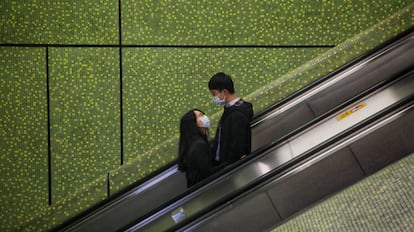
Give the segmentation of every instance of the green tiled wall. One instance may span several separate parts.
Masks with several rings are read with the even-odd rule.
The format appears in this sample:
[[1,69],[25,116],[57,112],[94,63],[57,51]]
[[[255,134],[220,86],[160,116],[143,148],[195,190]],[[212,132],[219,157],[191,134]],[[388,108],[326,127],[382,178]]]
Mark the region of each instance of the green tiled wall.
[[411,0],[378,0],[374,1],[354,0],[246,0],[208,1],[204,0],[188,1],[184,0],[174,1],[168,0],[148,1],[123,0],[122,5],[122,16],[123,44],[148,44],[191,45],[195,44],[208,45],[335,45],[375,24],[412,2]]
[[51,48],[49,52],[50,125],[52,167],[52,197],[53,201],[62,199],[68,192],[72,192],[84,184],[93,180],[97,177],[120,165],[121,161],[120,126],[120,98],[119,49],[115,48]]
[[99,0],[85,1],[45,0],[40,1],[36,0],[2,0],[0,4],[1,35],[0,39],[0,43],[23,44],[118,44],[119,39],[118,32],[118,1]]
[[[175,158],[178,121],[181,115],[193,107],[202,108],[210,115],[215,126],[220,114],[220,108],[213,105],[207,86],[208,78],[217,71],[226,71],[234,77],[238,94],[253,102],[256,113],[367,50],[413,25],[413,1],[391,0],[361,1],[288,0],[176,1],[123,0],[119,1],[97,0],[83,1],[49,0],[6,0],[0,2],[0,114],[0,159],[0,231],[8,231],[20,224],[28,231],[49,229],[105,198],[107,194],[106,176],[109,171],[112,195]],[[331,52],[327,49],[371,27],[408,5],[412,6],[390,21],[375,28],[379,33],[369,33]],[[50,179],[49,183],[48,155],[50,151]],[[49,207],[49,189],[52,203]],[[122,158],[125,164],[120,166]]]
[[2,224],[2,229],[13,229],[13,231],[26,231],[30,232],[35,231],[47,231],[58,225],[74,215],[76,215],[98,203],[106,199],[107,195],[106,189],[107,183],[107,178],[106,175],[97,177],[94,181],[77,189],[75,192],[71,193],[71,197],[67,197],[60,201],[55,203],[50,207],[39,207],[34,216],[30,217],[29,216],[23,217],[17,221],[13,219]]
[[0,231],[10,230],[14,222],[24,219],[26,213],[35,211],[48,205],[48,155],[46,81],[46,48],[18,48],[0,47],[0,155]]

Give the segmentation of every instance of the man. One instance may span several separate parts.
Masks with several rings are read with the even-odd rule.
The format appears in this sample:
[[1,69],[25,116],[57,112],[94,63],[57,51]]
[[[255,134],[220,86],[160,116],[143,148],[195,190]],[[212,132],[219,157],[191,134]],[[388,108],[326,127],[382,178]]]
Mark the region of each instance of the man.
[[224,107],[224,111],[219,122],[214,140],[212,142],[213,152],[216,154],[214,158],[216,165],[225,166],[235,162],[251,152],[251,133],[250,122],[253,116],[253,109],[252,104],[241,99],[235,94],[234,85],[230,76],[222,72],[219,72],[212,76],[208,84],[210,91],[213,96],[213,101],[217,104]]

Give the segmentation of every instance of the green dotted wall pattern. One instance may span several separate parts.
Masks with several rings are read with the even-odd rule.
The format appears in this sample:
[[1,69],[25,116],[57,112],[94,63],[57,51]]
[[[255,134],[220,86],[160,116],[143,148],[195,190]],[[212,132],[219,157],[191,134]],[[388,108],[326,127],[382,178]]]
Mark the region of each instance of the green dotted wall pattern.
[[44,0],[40,1],[36,0],[2,0],[0,4],[1,35],[0,39],[0,43],[25,44],[118,44],[118,1],[97,0],[89,1]]
[[23,219],[26,212],[34,211],[48,204],[48,170],[47,165],[48,153],[47,130],[46,66],[46,48],[33,48],[0,47],[0,155],[0,231],[10,230],[13,225],[9,222],[15,222]]
[[[107,178],[106,175],[97,178],[93,181],[79,188],[74,192],[73,192],[51,206],[39,208],[34,216],[30,217],[24,217],[23,220],[19,220],[18,223],[22,225],[17,231],[44,231],[51,230],[53,226],[56,226],[62,223],[69,218],[77,214],[99,202],[105,200],[107,196],[106,187],[107,189]],[[12,224],[13,220],[5,223],[10,224],[16,228],[17,226]]]
[[52,181],[53,199],[59,200],[63,196],[99,176],[120,165],[120,105],[119,50],[115,48],[51,48],[49,54],[50,78],[50,109],[52,169],[53,175]]
[[205,45],[335,45],[352,36],[379,22],[389,15],[412,2],[411,0],[378,0],[374,1],[354,0],[243,0],[212,1],[202,0],[191,1],[183,0],[174,1],[168,0],[150,1],[123,0],[122,7],[123,44],[166,44],[173,45],[177,44],[190,45],[196,44]]
[[[178,121],[182,114],[194,107],[203,108],[212,119],[214,128],[220,115],[220,107],[215,106],[207,89],[207,82],[210,76],[218,71],[228,72],[234,77],[239,95],[253,102],[255,113],[283,98],[413,25],[413,1],[392,0],[358,1],[294,0],[232,1],[102,0],[80,1],[52,0],[0,0],[1,106],[0,170],[2,175],[1,191],[16,191],[0,197],[0,231],[11,231],[19,224],[25,224],[18,231],[46,231],[103,199],[107,196],[107,172],[110,180],[110,194],[114,194],[175,158],[177,149]],[[35,191],[29,192],[23,187],[27,182]],[[365,29],[363,35],[347,40]],[[11,162],[11,157],[19,157],[19,162]],[[9,167],[24,167],[13,172]],[[51,162],[48,170],[48,154]],[[385,23],[376,24],[386,18]],[[394,14],[409,4],[404,10]]]

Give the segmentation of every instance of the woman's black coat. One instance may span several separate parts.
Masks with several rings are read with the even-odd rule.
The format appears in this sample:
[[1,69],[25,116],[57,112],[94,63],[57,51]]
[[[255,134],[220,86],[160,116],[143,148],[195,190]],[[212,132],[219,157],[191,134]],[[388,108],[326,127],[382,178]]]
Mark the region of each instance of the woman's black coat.
[[209,176],[214,172],[213,168],[211,147],[207,141],[200,137],[201,138],[195,138],[185,153],[181,166],[181,171],[185,171],[187,182],[187,186],[189,187],[197,183],[203,179]]

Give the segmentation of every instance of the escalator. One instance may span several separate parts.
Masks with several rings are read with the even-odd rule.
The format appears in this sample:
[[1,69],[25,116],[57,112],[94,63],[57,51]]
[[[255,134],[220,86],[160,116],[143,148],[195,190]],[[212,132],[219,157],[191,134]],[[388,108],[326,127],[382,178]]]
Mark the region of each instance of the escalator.
[[188,195],[172,203],[146,218],[124,228],[127,231],[229,231],[261,231],[288,218],[294,214],[323,198],[348,186],[414,151],[414,76],[413,69],[388,84],[352,102],[331,114],[311,127],[282,143],[268,149],[259,156],[227,173]]
[[374,89],[385,85],[413,68],[414,46],[414,33],[408,33],[393,40],[393,41],[358,59],[345,66],[328,76],[323,78],[266,110],[254,119],[252,126],[252,148],[255,152],[246,159],[229,167],[190,189],[186,189],[185,176],[177,170],[175,164],[132,189],[90,212],[65,223],[54,230],[65,231],[117,231],[132,223],[143,220],[154,213],[175,200],[199,191],[200,186],[212,181],[223,175],[230,172],[236,167],[251,162],[257,156],[272,147],[296,136],[302,131],[326,117],[330,112],[347,103],[357,96],[369,94]]

